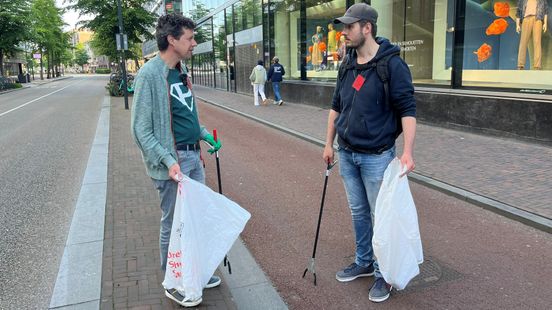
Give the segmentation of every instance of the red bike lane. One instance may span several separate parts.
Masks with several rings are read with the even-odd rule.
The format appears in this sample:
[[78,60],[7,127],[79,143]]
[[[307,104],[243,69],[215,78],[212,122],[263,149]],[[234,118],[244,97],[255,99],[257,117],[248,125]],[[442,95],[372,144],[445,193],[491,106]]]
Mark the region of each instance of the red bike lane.
[[[374,279],[364,278],[348,283],[340,283],[335,280],[335,272],[353,261],[354,247],[351,219],[337,165],[330,174],[317,252],[316,267],[318,285],[314,286],[310,272],[304,280],[302,273],[311,256],[324,179],[325,165],[322,160],[322,148],[213,106],[200,104],[200,120],[211,130],[216,127],[223,145],[220,152],[223,192],[250,212],[252,216],[241,238],[291,309],[413,309],[428,308],[451,309],[547,309],[551,303],[552,287],[550,280],[552,271],[549,260],[552,255],[552,240],[548,234],[446,195],[411,182],[411,188],[418,211],[425,261],[421,266],[421,273],[404,291],[394,292],[387,302],[377,305],[368,301],[368,290]],[[204,151],[209,185],[216,190],[216,167],[214,157]]]

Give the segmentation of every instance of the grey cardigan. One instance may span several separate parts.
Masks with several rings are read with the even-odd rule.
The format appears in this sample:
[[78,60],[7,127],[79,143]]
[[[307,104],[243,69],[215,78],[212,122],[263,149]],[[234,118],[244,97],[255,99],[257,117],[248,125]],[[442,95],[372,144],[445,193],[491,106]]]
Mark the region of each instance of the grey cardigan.
[[[168,85],[169,66],[157,55],[143,66],[137,74],[134,85],[135,90],[131,112],[131,129],[132,135],[141,152],[147,173],[151,178],[159,180],[169,180],[168,168],[178,162],[174,136],[172,129],[172,118]],[[201,125],[200,139],[204,139],[209,132]],[[183,73],[187,73],[184,65],[182,69]]]

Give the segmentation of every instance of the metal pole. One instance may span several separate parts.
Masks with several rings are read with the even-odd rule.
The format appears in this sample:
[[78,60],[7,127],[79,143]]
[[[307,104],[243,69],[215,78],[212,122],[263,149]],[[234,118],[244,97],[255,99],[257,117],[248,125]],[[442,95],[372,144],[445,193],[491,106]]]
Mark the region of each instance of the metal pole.
[[118,18],[120,39],[121,41],[122,52],[121,57],[122,65],[121,63],[123,84],[124,91],[123,89],[124,95],[125,109],[127,110],[129,109],[128,102],[127,78],[126,66],[125,53],[123,38],[123,34],[124,32],[122,15],[121,0],[117,0]]

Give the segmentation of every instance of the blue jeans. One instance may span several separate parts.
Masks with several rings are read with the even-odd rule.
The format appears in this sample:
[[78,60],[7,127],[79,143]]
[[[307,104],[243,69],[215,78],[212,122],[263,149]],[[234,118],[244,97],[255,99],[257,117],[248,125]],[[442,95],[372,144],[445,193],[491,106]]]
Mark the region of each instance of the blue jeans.
[[361,266],[367,267],[374,262],[375,277],[382,277],[373,253],[372,243],[374,216],[377,196],[382,182],[385,169],[395,156],[395,147],[392,148],[380,154],[368,154],[352,152],[342,149],[339,150],[339,168],[344,184],[347,196],[348,202],[351,212],[356,244],[355,263]]
[[[152,179],[156,188],[158,191],[161,202],[160,206],[162,213],[160,227],[160,235],[159,239],[160,247],[161,268],[164,272],[166,269],[167,257],[170,238],[177,192],[178,184],[171,179],[167,180],[160,180]],[[177,151],[178,157],[178,163],[183,174],[198,182],[205,183],[205,174],[199,151]]]
[[281,100],[280,89],[280,82],[272,82],[272,86],[275,98],[275,101],[279,101]]

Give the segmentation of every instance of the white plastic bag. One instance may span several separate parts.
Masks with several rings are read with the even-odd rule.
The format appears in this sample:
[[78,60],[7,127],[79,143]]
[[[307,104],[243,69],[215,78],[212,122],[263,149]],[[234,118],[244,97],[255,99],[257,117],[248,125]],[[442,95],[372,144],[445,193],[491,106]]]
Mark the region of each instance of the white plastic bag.
[[399,290],[404,289],[410,280],[420,273],[418,265],[423,262],[423,253],[415,205],[409,188],[407,176],[399,177],[402,172],[400,160],[396,157],[389,165],[385,171],[383,180],[376,203],[374,233],[372,242],[375,255],[382,275],[387,283]]
[[251,215],[237,204],[224,196],[213,191],[205,185],[184,176],[183,180],[179,183],[169,246],[167,264],[163,285],[167,289],[175,288],[184,295],[186,300],[194,300],[202,296],[203,289],[245,226]]

